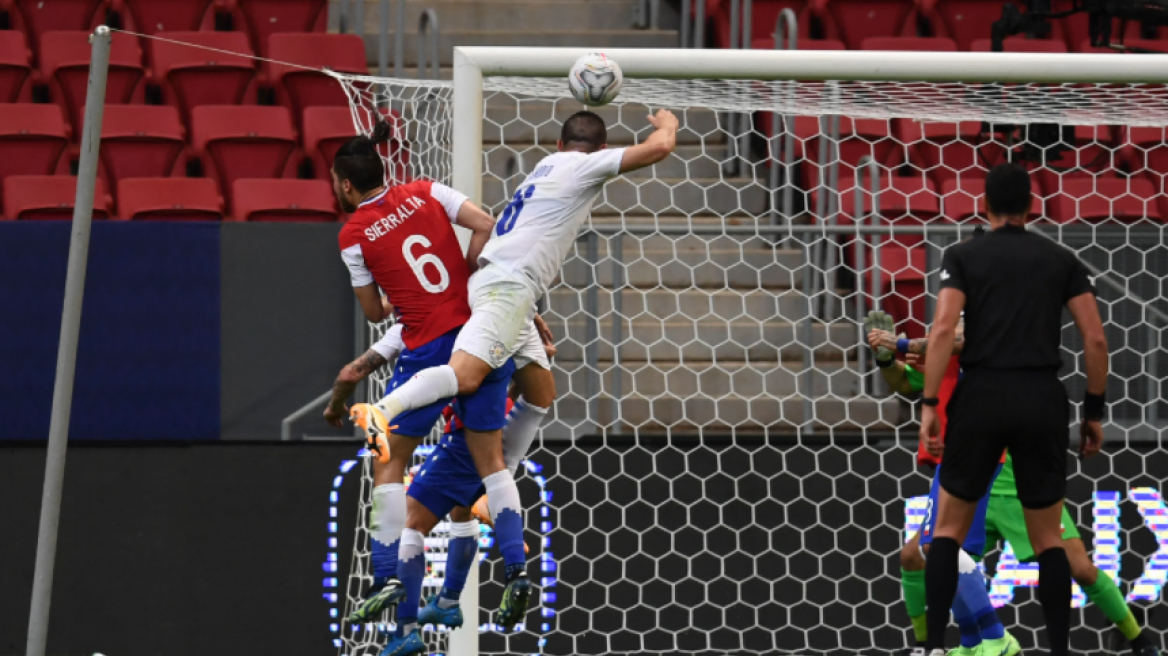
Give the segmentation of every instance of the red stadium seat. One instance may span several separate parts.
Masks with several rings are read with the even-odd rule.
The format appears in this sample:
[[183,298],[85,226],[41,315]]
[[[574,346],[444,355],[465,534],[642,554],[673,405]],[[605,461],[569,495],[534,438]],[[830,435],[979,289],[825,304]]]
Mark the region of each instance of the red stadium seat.
[[234,217],[236,221],[269,222],[336,222],[339,217],[331,184],[318,180],[281,179],[277,180],[239,179],[235,181],[233,193],[234,201]]
[[[905,333],[910,339],[926,335],[928,321],[926,295],[927,249],[922,245],[908,246],[898,242],[885,242],[879,248],[879,266],[882,273],[880,306],[886,308],[893,316],[898,318],[897,331]],[[872,276],[869,270],[864,276],[867,289],[872,289]]]
[[102,127],[101,160],[110,188],[116,189],[118,180],[123,178],[166,177],[172,174],[185,147],[184,132],[176,109],[168,106],[126,105],[106,105]]
[[957,44],[953,39],[942,37],[872,37],[864,40],[861,44],[860,50],[883,51],[936,51],[953,52],[957,51]]
[[[921,175],[907,177],[883,177],[879,194],[879,216],[884,223],[923,223],[936,219],[940,214],[940,198],[933,183]],[[840,177],[838,189],[840,193],[840,222],[850,223],[855,220],[855,193],[856,179]],[[873,197],[868,191],[870,183],[865,175],[860,181],[862,185],[861,201],[866,215],[873,210]],[[922,238],[918,235],[907,235],[894,238],[905,243],[918,243]]]
[[[1163,53],[1168,52],[1168,41],[1133,38],[1128,38],[1124,40],[1123,45],[1135,50],[1131,52],[1123,52],[1114,48],[1108,47],[1091,47],[1089,39],[1085,40],[1080,43],[1076,52],[1080,53],[1101,54],[1140,54],[1141,50],[1151,51],[1155,53]],[[1118,43],[1118,39],[1113,38],[1112,43]]]
[[[347,107],[309,107],[304,112],[303,122],[304,146],[306,154],[312,160],[314,176],[322,180],[331,180],[330,171],[333,159],[338,149],[348,140],[357,134],[351,112]],[[408,162],[408,146],[403,139],[395,137],[388,142],[388,150],[381,153],[395,163],[393,177],[394,181],[404,181]],[[394,111],[385,118],[400,123],[400,119]]]
[[118,218],[125,220],[221,220],[223,213],[223,201],[219,194],[214,181],[207,178],[176,178],[126,178],[119,181],[118,190]]
[[[774,33],[779,15],[785,9],[791,9],[796,15],[798,41],[803,41],[811,36],[810,24],[813,11],[813,0],[756,0],[752,6],[752,32],[749,41],[754,49],[759,47],[756,43],[762,44],[763,49],[774,48]],[[730,44],[731,3],[727,0],[719,3],[713,16],[713,34],[714,46],[718,48],[738,47],[741,42],[734,44]]]
[[[855,168],[864,156],[870,156],[885,169],[899,165],[903,157],[903,148],[891,135],[889,121],[880,119],[854,119],[842,115],[839,119],[838,143],[839,179],[855,177]],[[820,141],[825,138],[821,133],[821,118],[801,116],[795,119],[794,131],[797,139],[795,147],[796,156],[803,159],[803,183],[805,188],[812,189],[818,186]],[[826,138],[829,159],[833,140]]]
[[[1028,39],[1023,37],[1013,37],[1003,40],[1003,52],[1026,53],[1045,53],[1058,54],[1068,52],[1065,43],[1061,40]],[[975,39],[971,44],[970,50],[974,52],[989,52],[993,49],[991,39]]]
[[12,175],[53,175],[68,144],[66,127],[60,109],[53,105],[33,104],[0,104],[0,180]]
[[245,23],[254,50],[264,57],[269,57],[269,38],[276,33],[324,32],[327,21],[327,0],[235,0],[237,7],[235,15]]
[[974,40],[990,36],[993,23],[1001,17],[1003,4],[1013,4],[1017,7],[1020,3],[1003,0],[932,0],[924,4],[922,13],[932,26],[932,33],[940,37],[949,37],[955,41],[960,51],[969,51]]
[[[154,80],[161,85],[167,102],[179,108],[186,125],[190,125],[192,108],[203,105],[236,105],[244,102],[245,94],[256,73],[254,60],[244,56],[236,56],[164,41],[152,41]],[[175,32],[166,34],[167,38],[224,51],[253,55],[246,36],[238,32]]]
[[[28,176],[10,176],[4,180],[4,216],[9,219],[26,220],[72,220],[77,190],[77,178],[73,176],[48,176],[30,175]],[[104,219],[109,217],[110,200],[99,177],[96,181],[94,206],[92,215],[93,219]]]
[[[134,31],[149,35],[155,34],[159,32],[190,31],[198,30],[215,0],[122,0],[133,24]],[[174,38],[172,34],[167,37]]]
[[925,122],[908,119],[896,120],[895,130],[899,140],[908,150],[908,157],[916,169],[924,170],[931,180],[939,186],[951,179],[959,177],[983,178],[990,168],[1004,159],[1005,147],[995,139],[993,134],[983,134],[981,122]]
[[843,41],[849,49],[858,49],[864,40],[871,37],[886,36],[914,36],[916,32],[917,9],[915,0],[823,0],[821,14],[826,30],[826,37]]
[[[960,178],[947,180],[941,187],[942,212],[945,218],[954,222],[963,222],[971,219],[986,220],[984,201],[985,185],[984,177],[964,176]],[[1040,218],[1043,214],[1043,203],[1041,198],[1036,197],[1033,202],[1029,216],[1031,220]]]
[[288,111],[282,107],[254,106],[203,106],[193,109],[192,131],[194,151],[202,160],[208,176],[216,178],[230,205],[230,191],[235,180],[243,178],[282,178],[290,157],[296,146],[295,132]]
[[[845,50],[847,49],[843,42],[836,40],[814,39],[797,39],[797,50],[809,50],[813,51],[834,50]],[[770,36],[763,39],[755,39],[752,44],[753,49],[774,49],[774,40]]]
[[[1089,44],[1089,16],[1085,11],[1052,22],[1057,33],[1055,36],[1062,36],[1069,51],[1082,52],[1081,48],[1084,43]],[[1121,36],[1126,39],[1139,39],[1141,35],[1140,24],[1131,20],[1121,35],[1121,22],[1116,18],[1112,23],[1112,41],[1118,41]],[[1052,0],[1052,11],[1059,12],[1069,10],[1072,5],[1072,0]]]
[[[44,78],[50,81],[53,95],[65,110],[70,122],[75,140],[80,141],[92,48],[88,32],[65,32],[53,31],[42,34],[40,63]],[[106,95],[106,103],[123,104],[131,102],[144,74],[141,64],[141,52],[137,40],[128,34],[114,33],[112,37]]]
[[[274,34],[271,38],[270,49],[271,57],[277,60],[317,68],[327,68],[334,71],[346,73],[368,74],[363,39],[357,35],[325,34]],[[348,99],[343,89],[334,79],[321,73],[273,63],[270,68],[270,83],[276,87],[279,103],[289,108],[298,119],[307,106],[348,106]]]
[[27,36],[31,50],[37,57],[43,52],[41,38],[48,31],[89,31],[94,24],[104,22],[104,9],[109,0],[9,0],[0,3],[14,5],[9,13],[15,20],[14,28],[23,30]]
[[1045,165],[1035,168],[1032,176],[1036,181],[1041,192],[1048,196],[1059,192],[1061,182],[1074,178],[1092,177],[1115,170],[1121,160],[1122,148],[1117,144],[1113,144],[1111,128],[1105,125],[1082,125],[1064,129],[1059,145],[1065,149],[1060,152],[1045,151]]
[[0,102],[10,103],[18,101],[20,93],[31,73],[30,60],[30,55],[24,35],[20,31],[10,30],[1,30],[0,35]]
[[1063,180],[1062,191],[1048,200],[1047,207],[1050,220],[1060,224],[1078,221],[1097,222],[1113,220],[1128,224],[1148,218],[1159,222],[1163,219],[1156,199],[1156,189],[1150,181],[1142,177],[1118,178],[1100,176],[1096,178],[1079,178]]

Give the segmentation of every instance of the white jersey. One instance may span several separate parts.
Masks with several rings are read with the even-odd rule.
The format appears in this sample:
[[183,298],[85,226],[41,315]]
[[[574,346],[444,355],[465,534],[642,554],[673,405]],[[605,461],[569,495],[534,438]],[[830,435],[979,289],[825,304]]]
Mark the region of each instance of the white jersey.
[[511,201],[498,219],[494,233],[480,255],[480,264],[490,263],[502,269],[515,278],[534,285],[537,297],[545,294],[558,273],[605,182],[619,174],[625,148],[585,153],[574,151],[558,152],[543,159],[520,186]]

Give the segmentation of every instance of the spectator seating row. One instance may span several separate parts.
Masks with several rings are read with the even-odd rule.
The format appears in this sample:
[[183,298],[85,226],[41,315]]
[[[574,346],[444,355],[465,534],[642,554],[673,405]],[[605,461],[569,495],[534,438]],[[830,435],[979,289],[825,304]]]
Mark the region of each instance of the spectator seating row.
[[[95,219],[115,218],[125,220],[212,220],[306,222],[336,222],[338,215],[331,185],[318,180],[274,179],[242,179],[234,181],[235,210],[229,213],[224,211],[224,202],[214,181],[207,178],[124,178],[118,181],[117,213],[101,179],[97,181],[93,215]],[[76,194],[77,178],[72,176],[10,176],[4,180],[3,219],[34,220],[67,220],[72,218]]]
[[290,32],[324,32],[327,26],[327,0],[0,0],[0,8],[12,29],[26,35],[34,53],[39,55],[42,36],[51,31],[89,31],[101,24],[117,25],[131,31],[152,35],[160,32],[210,30],[229,24],[248,40],[253,51],[267,57],[269,38],[273,33]]
[[[303,157],[310,159],[316,180],[330,181],[329,167],[336,150],[355,133],[348,107],[309,107],[303,111],[303,140],[298,140],[290,112],[286,108],[267,106],[201,106],[194,109],[189,143],[176,109],[168,106],[130,105],[107,105],[104,111],[99,173],[110,189],[119,189],[121,179],[183,175],[187,169],[184,153],[201,162],[204,174],[224,189],[228,208],[232,208],[233,186],[236,180],[252,178],[292,178],[299,172]],[[0,179],[15,175],[49,175],[68,171],[66,130],[62,117],[54,106],[31,104],[0,104]],[[403,177],[409,148],[401,139],[392,139],[382,152],[397,164],[395,175]]]
[[[773,48],[776,21],[782,9],[790,9],[796,14],[799,48],[806,49],[807,39],[828,40],[848,49],[860,49],[865,40],[874,37],[901,37],[932,36],[952,39],[959,51],[976,50],[974,43],[990,36],[992,24],[1001,17],[1003,3],[1011,2],[1021,9],[1025,3],[1018,0],[753,0],[750,46],[757,49]],[[1081,13],[1053,21],[1048,40],[1060,43],[1069,51],[1080,51],[1089,40],[1088,15]],[[730,42],[731,0],[706,0],[706,19],[711,25],[711,45],[721,48],[734,47]],[[1117,20],[1113,27],[1113,36],[1133,40],[1146,36],[1139,25],[1132,21],[1122,30]],[[1070,8],[1072,0],[1052,0],[1054,11],[1064,11]],[[1154,36],[1159,39],[1166,35],[1158,29]],[[1161,43],[1161,49],[1168,50],[1168,44]]]
[[[121,104],[145,102],[144,80],[159,88],[163,102],[179,109],[184,123],[190,129],[193,108],[203,105],[256,104],[256,88],[261,77],[275,89],[276,104],[290,109],[298,121],[307,106],[348,106],[346,94],[334,80],[317,71],[306,70],[298,66],[361,74],[367,72],[363,41],[357,35],[279,33],[270,36],[270,53],[274,58],[294,65],[267,63],[261,72],[244,35],[231,32],[164,32],[171,41],[150,40],[151,66],[143,67],[142,51],[137,40],[127,34],[115,34],[112,40],[106,102]],[[31,100],[30,85],[46,84],[51,99],[66,111],[74,141],[79,141],[91,50],[87,31],[50,31],[41,35],[41,54],[37,68],[31,66],[29,51],[20,32],[0,30],[0,102]]]

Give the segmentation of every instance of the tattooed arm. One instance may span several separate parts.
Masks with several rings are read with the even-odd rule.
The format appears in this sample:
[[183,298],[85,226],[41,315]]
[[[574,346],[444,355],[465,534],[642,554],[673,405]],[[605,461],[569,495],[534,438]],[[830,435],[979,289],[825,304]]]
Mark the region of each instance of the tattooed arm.
[[324,413],[327,422],[337,428],[343,427],[343,418],[348,414],[344,403],[352,394],[359,383],[372,373],[387,363],[387,359],[375,350],[370,349],[357,359],[345,366],[338,375],[334,383],[331,400]]
[[[878,335],[869,338],[873,341],[873,348],[881,346],[895,351],[898,339],[893,333],[885,331],[872,331]],[[909,354],[925,355],[928,349],[929,337],[909,339],[907,350]],[[964,344],[964,325],[963,321],[957,325],[953,346],[952,355],[958,355],[962,352]]]

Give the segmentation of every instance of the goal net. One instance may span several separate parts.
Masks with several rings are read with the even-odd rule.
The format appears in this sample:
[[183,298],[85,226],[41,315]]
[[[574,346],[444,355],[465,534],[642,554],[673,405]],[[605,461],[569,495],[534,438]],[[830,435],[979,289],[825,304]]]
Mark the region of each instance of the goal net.
[[[806,83],[746,78],[723,53],[670,52],[673,64],[623,51],[610,54],[627,72],[617,101],[600,109],[612,147],[635,143],[651,131],[645,117],[654,108],[672,108],[682,123],[676,153],[657,166],[609,181],[541,311],[558,341],[554,369],[557,397],[521,479],[533,579],[539,590],[523,629],[504,636],[491,623],[502,589],[502,564],[489,548],[482,571],[479,651],[495,653],[761,653],[895,650],[910,644],[909,622],[901,601],[897,553],[921,521],[931,473],[915,466],[916,419],[908,398],[892,393],[875,370],[858,321],[872,308],[888,310],[909,337],[926,334],[938,285],[936,269],[944,250],[984,222],[983,176],[996,162],[1019,161],[1030,167],[1037,195],[1033,229],[1077,252],[1093,269],[1112,355],[1106,453],[1085,463],[1068,456],[1069,505],[1097,565],[1116,579],[1155,640],[1162,641],[1167,612],[1157,607],[1168,572],[1168,514],[1161,496],[1168,459],[1164,448],[1168,250],[1165,246],[1168,88],[1139,82],[1138,56],[1081,56],[1079,72],[1110,65],[1116,79],[1084,79],[1032,56],[1001,55],[1016,65],[984,68],[987,56],[973,57],[971,78],[1008,83],[960,82],[894,67],[889,79],[822,79],[802,68],[786,76]],[[367,132],[376,116],[390,116],[400,129],[384,154],[391,179],[431,178],[456,186],[497,215],[542,156],[554,151],[562,120],[581,108],[556,70],[582,53],[549,48],[486,72],[480,85],[334,75],[349,93],[356,127]],[[1003,543],[986,557],[987,582],[1004,621],[1027,649],[1037,647],[1042,618],[1033,590],[1038,573]],[[1073,615],[1072,650],[1119,652],[1127,648],[1098,609],[1089,606]],[[1072,399],[1081,398],[1084,382],[1079,339],[1068,317],[1064,332],[1064,378]],[[340,623],[337,636],[341,654],[373,654],[385,640],[374,632]],[[349,606],[367,578],[367,551],[358,550],[348,575]],[[368,545],[368,495],[358,514],[356,545]],[[481,100],[480,131],[453,118]],[[436,577],[444,559],[441,534],[427,543]],[[656,66],[676,78],[692,65],[693,79],[657,79],[642,72]],[[493,77],[504,69],[547,77]],[[726,57],[721,75],[705,72]],[[841,53],[872,59],[890,53]]]

